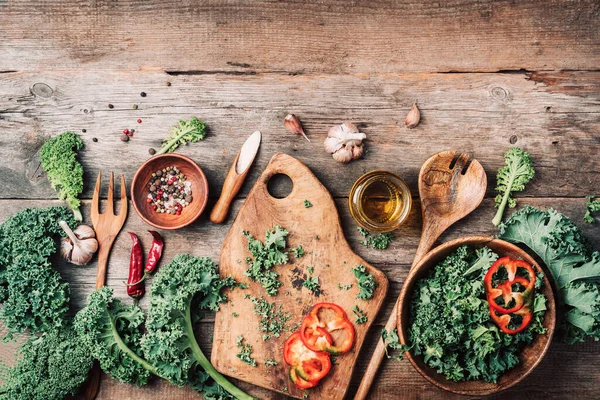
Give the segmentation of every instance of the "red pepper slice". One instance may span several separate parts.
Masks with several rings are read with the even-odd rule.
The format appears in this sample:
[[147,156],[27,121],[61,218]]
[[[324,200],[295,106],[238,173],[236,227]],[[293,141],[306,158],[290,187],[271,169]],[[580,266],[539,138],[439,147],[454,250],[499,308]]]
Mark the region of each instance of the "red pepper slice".
[[309,314],[304,317],[300,330],[300,334],[303,342],[310,350],[317,351],[324,351],[334,355],[344,353],[350,350],[354,344],[355,332],[354,327],[348,319],[344,310],[338,305],[331,303],[318,303],[313,308]]
[[[484,281],[488,302],[491,308],[502,314],[508,314],[513,313],[519,310],[532,299],[532,296],[535,285],[536,275],[533,267],[523,260],[518,260],[507,257],[502,257],[495,262],[490,268],[486,274]],[[494,274],[499,271],[501,267],[505,268],[508,275],[508,279],[494,287],[492,282]],[[513,286],[516,282],[526,287],[523,292],[513,292]],[[499,305],[496,299],[501,296],[505,305],[509,305],[513,299],[516,304],[510,308]],[[529,276],[529,279],[519,276],[515,276],[519,268],[526,270]]]
[[328,374],[331,368],[331,362],[329,354],[324,352],[315,352],[306,347],[302,341],[299,332],[295,332],[288,338],[284,344],[284,361],[292,367],[290,371],[290,378],[298,388],[306,388],[313,387],[324,377]]
[[[529,305],[525,305],[519,310],[510,315],[508,314],[504,314],[498,315],[494,309],[490,308],[490,314],[492,319],[501,330],[503,332],[507,334],[513,335],[524,330],[528,326],[531,321],[533,316],[531,311]],[[521,324],[517,328],[513,329],[509,329],[508,327],[511,321],[511,315],[520,315],[522,318]]]
[[307,389],[315,387],[318,383],[320,381],[307,381],[301,378],[298,373],[296,367],[291,367],[289,375],[290,379],[294,385],[298,388],[303,389]]

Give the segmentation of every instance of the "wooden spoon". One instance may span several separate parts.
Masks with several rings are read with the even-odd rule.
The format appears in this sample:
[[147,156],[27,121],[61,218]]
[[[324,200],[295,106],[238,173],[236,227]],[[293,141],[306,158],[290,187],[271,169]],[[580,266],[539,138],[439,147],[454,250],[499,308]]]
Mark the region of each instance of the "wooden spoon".
[[[447,228],[470,213],[479,206],[486,192],[487,180],[484,169],[478,161],[471,159],[466,155],[452,151],[445,151],[436,154],[429,158],[421,167],[418,184],[422,211],[422,235],[413,261],[412,268],[428,252],[439,237]],[[385,344],[380,338],[354,399],[365,399],[385,354]],[[391,315],[385,327],[388,332],[397,327],[397,316],[401,298],[398,298]]]

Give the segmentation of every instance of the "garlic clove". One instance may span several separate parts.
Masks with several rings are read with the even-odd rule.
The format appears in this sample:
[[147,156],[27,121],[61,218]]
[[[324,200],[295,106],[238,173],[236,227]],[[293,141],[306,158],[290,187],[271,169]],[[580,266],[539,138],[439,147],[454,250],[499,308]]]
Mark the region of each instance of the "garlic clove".
[[363,153],[363,147],[362,143],[359,145],[357,145],[352,148],[352,158],[355,159],[362,157]]
[[419,124],[420,120],[420,112],[415,102],[407,115],[404,122],[406,127],[410,129],[414,128],[415,127]]
[[351,147],[348,146],[344,146],[334,153],[333,153],[332,157],[337,161],[339,162],[346,163],[352,160],[352,151]]
[[61,239],[61,254],[66,261],[78,265],[84,265],[90,262],[93,256],[98,251],[98,242],[95,237],[96,236],[94,231],[91,227],[84,225],[79,225],[73,232],[65,221],[60,221],[59,224],[68,236]]
[[293,114],[289,114],[285,117],[284,122],[284,126],[292,133],[298,135],[298,134],[303,136],[306,140],[310,142],[310,140],[306,135],[304,131],[301,123],[299,119]]

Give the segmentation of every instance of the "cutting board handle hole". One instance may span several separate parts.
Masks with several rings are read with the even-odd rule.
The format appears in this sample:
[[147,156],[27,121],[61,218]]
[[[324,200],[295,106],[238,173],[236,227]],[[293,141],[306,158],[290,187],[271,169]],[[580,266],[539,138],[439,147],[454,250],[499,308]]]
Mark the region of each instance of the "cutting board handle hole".
[[267,190],[269,194],[273,197],[277,199],[282,199],[287,197],[292,192],[293,188],[293,181],[287,174],[278,173],[271,176],[267,184]]

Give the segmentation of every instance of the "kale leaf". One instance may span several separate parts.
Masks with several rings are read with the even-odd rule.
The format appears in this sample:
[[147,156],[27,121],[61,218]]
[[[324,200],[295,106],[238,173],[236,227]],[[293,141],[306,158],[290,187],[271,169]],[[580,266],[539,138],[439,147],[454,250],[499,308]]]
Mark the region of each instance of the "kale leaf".
[[564,307],[564,318],[560,321],[558,333],[562,340],[568,343],[583,342],[586,336],[590,336],[599,341],[600,336],[600,253],[593,250],[589,242],[577,226],[566,216],[552,209],[540,210],[530,206],[525,206],[510,217],[504,224],[500,225],[500,238],[513,242],[524,244],[540,256],[550,271],[559,290],[559,300]]
[[[423,356],[424,362],[448,379],[453,381],[482,380],[495,383],[501,375],[519,363],[518,355],[523,346],[533,341],[533,334],[546,332],[542,324],[545,310],[545,297],[540,293],[536,293],[534,304],[534,321],[522,332],[512,335],[501,332],[491,319],[483,282],[484,277],[496,256],[487,251],[476,251],[466,246],[462,246],[429,271],[428,275],[418,281],[411,298],[410,308],[411,312],[408,333],[411,348],[414,354]],[[481,266],[472,270],[473,265]]]
[[506,206],[513,209],[516,205],[516,200],[510,196],[512,192],[525,190],[525,185],[534,177],[535,173],[531,157],[529,153],[517,147],[512,147],[504,155],[505,163],[505,167],[500,168],[497,175],[497,182],[496,191],[499,193],[495,199],[496,206],[498,210],[492,222],[497,226],[501,223],[503,214]]
[[179,120],[177,124],[171,127],[171,135],[163,140],[163,145],[160,150],[156,153],[157,155],[172,152],[181,144],[186,144],[200,141],[205,139],[206,133],[206,124],[195,116],[188,120]]
[[283,284],[279,280],[280,274],[272,270],[273,266],[286,264],[288,261],[288,254],[284,251],[286,247],[286,239],[288,235],[288,231],[279,226],[275,226],[272,231],[267,230],[264,245],[260,240],[256,239],[248,232],[244,230],[243,234],[248,240],[248,249],[254,258],[248,257],[246,260],[249,266],[245,273],[251,280],[259,282],[270,296],[276,296],[279,287]]
[[53,237],[64,233],[58,222],[63,219],[72,227],[76,226],[72,213],[66,207],[50,207],[25,209],[6,220],[0,227],[0,302],[3,306],[0,310],[0,317],[11,334],[24,332],[27,328],[32,333],[44,332],[62,326],[65,320],[64,315],[68,309],[69,293],[69,285],[61,280],[60,274],[52,268],[49,258],[57,250]]
[[358,265],[352,269],[352,273],[353,272],[356,278],[359,289],[359,293],[357,294],[357,298],[363,300],[367,300],[372,298],[375,290],[378,286],[378,284],[375,280],[371,273],[369,273],[364,265]]
[[74,395],[79,387],[87,378],[88,372],[92,365],[93,359],[88,349],[83,343],[70,324],[63,327],[54,329],[39,336],[33,336],[20,346],[16,365],[10,368],[0,364],[0,376],[5,383],[0,388],[0,400],[61,400],[68,395]]
[[588,223],[592,223],[596,220],[592,214],[592,213],[600,211],[600,199],[594,199],[594,196],[586,196],[586,209],[584,217],[584,221]]
[[143,333],[144,314],[141,308],[135,305],[129,306],[124,305],[120,300],[112,297],[113,290],[107,287],[103,287],[89,294],[87,306],[76,314],[74,325],[76,330],[95,359],[98,360],[103,371],[122,382],[141,386],[147,384],[150,374],[160,375],[156,369],[141,357],[140,340]]
[[80,205],[80,201],[78,197],[81,193],[83,189],[83,168],[77,160],[77,151],[83,147],[83,143],[80,137],[73,132],[65,132],[57,136],[46,141],[40,150],[40,156],[41,164],[53,188],[58,194],[59,200],[65,200],[72,210],[77,221],[82,221],[82,215],[79,209]]
[[216,265],[207,257],[194,257],[187,254],[179,254],[168,264],[162,267],[155,276],[150,291],[150,304],[146,326],[147,332],[141,340],[141,347],[146,358],[156,369],[158,374],[174,384],[181,386],[187,383],[208,399],[224,399],[233,396],[241,400],[253,398],[232,384],[213,367],[200,348],[194,334],[194,323],[199,320],[203,311],[218,311],[220,304],[224,303],[227,299],[222,289],[235,287],[237,282],[232,278],[221,279],[216,271]]

